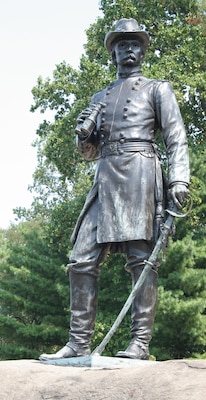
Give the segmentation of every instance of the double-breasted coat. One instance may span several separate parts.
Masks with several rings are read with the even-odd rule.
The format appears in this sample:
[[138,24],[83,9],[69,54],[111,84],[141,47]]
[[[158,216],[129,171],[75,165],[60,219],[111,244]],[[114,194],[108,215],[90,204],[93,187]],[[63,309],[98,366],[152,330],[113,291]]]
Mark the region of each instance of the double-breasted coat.
[[159,218],[162,214],[164,205],[163,200],[164,186],[160,161],[156,149],[155,141],[158,129],[160,129],[165,146],[168,163],[168,187],[177,181],[189,184],[189,164],[187,138],[183,122],[174,92],[169,82],[145,78],[141,75],[117,79],[107,88],[96,93],[91,100],[92,105],[101,102],[105,105],[99,114],[95,131],[87,138],[83,140],[78,138],[77,145],[83,157],[88,161],[96,159],[96,171],[93,186],[87,197],[85,204],[75,227],[71,240],[74,243],[81,225],[82,220],[94,201],[98,201],[98,212],[96,216],[97,230],[97,243],[114,243],[136,240],[154,240]]

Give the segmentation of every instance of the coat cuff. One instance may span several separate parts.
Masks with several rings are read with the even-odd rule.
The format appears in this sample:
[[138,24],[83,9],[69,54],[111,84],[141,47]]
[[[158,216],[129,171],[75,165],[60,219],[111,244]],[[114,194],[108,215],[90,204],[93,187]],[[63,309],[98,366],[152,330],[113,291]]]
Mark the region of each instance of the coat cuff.
[[169,189],[170,189],[175,185],[180,184],[184,185],[188,188],[190,184],[188,182],[180,181],[173,181],[175,182],[171,182],[169,185]]

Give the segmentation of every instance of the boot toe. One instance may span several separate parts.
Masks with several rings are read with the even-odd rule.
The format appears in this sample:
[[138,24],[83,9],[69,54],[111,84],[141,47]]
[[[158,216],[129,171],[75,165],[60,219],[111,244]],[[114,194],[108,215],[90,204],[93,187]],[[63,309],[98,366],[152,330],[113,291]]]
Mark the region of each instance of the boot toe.
[[142,345],[140,348],[140,345],[133,343],[128,346],[128,347],[125,351],[121,351],[117,352],[116,357],[125,358],[136,359],[145,360],[149,360],[149,353],[147,349],[142,347]]
[[40,361],[54,360],[58,359],[67,358],[76,357],[77,355],[77,354],[73,349],[66,345],[56,353],[54,354],[41,354],[39,358]]

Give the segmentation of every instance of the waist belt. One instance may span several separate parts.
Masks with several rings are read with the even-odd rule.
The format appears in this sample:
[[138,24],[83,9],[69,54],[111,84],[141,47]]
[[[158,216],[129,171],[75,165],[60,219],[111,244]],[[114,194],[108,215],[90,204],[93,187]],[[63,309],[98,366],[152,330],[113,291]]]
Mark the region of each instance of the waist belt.
[[101,151],[101,156],[104,157],[110,155],[120,155],[124,153],[125,152],[150,152],[154,153],[155,151],[154,146],[152,143],[141,141],[143,142],[136,141],[132,141],[126,142],[126,141],[122,143],[118,141],[113,142],[109,142],[109,143],[102,146]]

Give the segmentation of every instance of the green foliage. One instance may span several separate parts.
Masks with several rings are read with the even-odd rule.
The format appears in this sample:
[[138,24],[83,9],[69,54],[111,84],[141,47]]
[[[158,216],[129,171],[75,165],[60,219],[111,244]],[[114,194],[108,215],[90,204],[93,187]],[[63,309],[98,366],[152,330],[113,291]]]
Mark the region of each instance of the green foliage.
[[[188,218],[176,221],[176,234],[171,240],[167,252],[166,263],[162,263],[159,272],[159,301],[153,338],[151,344],[151,352],[159,359],[190,357],[205,357],[205,257],[206,205],[205,124],[206,97],[205,54],[205,2],[194,0],[151,1],[111,0],[101,0],[99,5],[104,15],[88,28],[84,54],[80,61],[80,68],[77,72],[64,62],[56,66],[52,79],[39,77],[36,86],[32,91],[34,102],[31,108],[32,112],[40,111],[46,118],[48,113],[52,120],[45,119],[37,130],[37,139],[34,145],[37,149],[38,163],[31,190],[35,190],[35,200],[30,210],[17,209],[17,215],[32,223],[36,221],[41,224],[40,237],[31,232],[26,236],[18,233],[18,241],[13,230],[9,232],[9,238],[2,242],[1,257],[2,291],[0,327],[5,329],[3,339],[7,345],[2,347],[2,358],[23,356],[28,357],[33,354],[34,348],[40,350],[41,345],[54,350],[65,336],[64,332],[68,324],[68,296],[62,269],[55,267],[66,263],[70,247],[69,239],[77,218],[93,180],[94,165],[83,162],[75,148],[75,128],[77,116],[88,104],[93,93],[106,86],[116,75],[116,71],[103,44],[105,34],[111,29],[114,21],[123,17],[136,18],[142,27],[149,32],[151,40],[143,66],[143,75],[153,78],[169,80],[174,87],[188,135],[191,157],[191,192],[193,199],[193,210]],[[93,344],[95,348],[107,332],[124,303],[130,291],[130,278],[123,268],[124,263],[123,256],[109,256],[102,268],[100,283],[99,310]],[[127,316],[105,350],[106,354],[113,355],[129,343],[129,316]],[[33,331],[33,348],[27,346],[27,335],[31,339]],[[37,292],[41,294],[41,302],[37,302]],[[21,334],[26,342],[20,341]],[[48,301],[51,297],[51,307]]]
[[[131,276],[124,270],[125,259],[124,255],[109,255],[106,259],[104,264],[101,268],[101,272],[99,286],[99,303],[97,319],[95,332],[92,343],[93,350],[100,343],[109,330],[123,306],[131,290]],[[109,342],[104,351],[104,355],[114,356],[120,348],[124,349],[128,344],[130,336],[129,330],[130,326],[130,316],[127,314],[114,336]]]
[[[152,350],[158,359],[162,360],[174,358],[194,358],[200,355],[204,356],[206,351],[205,347],[206,339],[205,335],[206,329],[206,321],[204,313],[205,307],[205,299],[200,297],[195,299],[191,298],[185,298],[183,291],[176,289],[180,287],[176,281],[175,291],[165,290],[162,285],[159,288],[159,304],[157,312],[152,344]],[[203,294],[205,297],[205,290]]]
[[[205,44],[206,8],[204,2],[192,1],[187,1],[182,2],[178,0],[174,1],[124,1],[102,0],[101,4],[104,14],[104,33],[110,30],[114,20],[124,17],[129,18],[136,18],[140,25],[147,30],[151,38],[151,42],[147,52],[145,62],[143,66],[143,71],[149,78],[165,79],[171,82],[176,92],[187,130],[192,143],[196,140],[200,142],[204,141],[206,100]],[[96,44],[99,46],[98,40],[99,36],[97,31],[97,37]],[[98,49],[94,48],[94,53]]]
[[68,66],[65,61],[60,64],[56,65],[56,69],[53,73],[53,81],[48,77],[44,82],[41,76],[38,78],[36,87],[32,89],[33,98],[35,102],[35,104],[31,106],[31,111],[33,112],[39,108],[41,113],[45,113],[48,109],[56,111],[55,119],[61,118],[63,115],[71,109],[72,98],[75,94],[75,88],[77,83],[78,73],[73,69],[69,66]]
[[206,214],[205,199],[206,193],[205,176],[206,172],[205,157],[205,151],[197,151],[192,152],[191,161],[191,170],[192,174],[191,193],[194,201],[192,213],[185,219],[176,220],[176,234],[170,242],[167,251],[166,263],[162,263],[159,272],[159,299],[155,326],[152,343],[152,350],[158,359],[178,358],[189,357],[206,357],[206,351],[205,345],[206,341],[206,316],[205,312],[206,308],[206,278],[205,274],[206,222]]
[[3,248],[7,247],[0,261],[0,321],[1,353],[0,358],[15,358],[17,354],[22,357],[25,355],[35,357],[45,347],[54,348],[62,343],[66,336],[66,330],[68,326],[68,303],[69,299],[68,286],[66,289],[65,269],[62,265],[62,259],[59,257],[54,257],[42,234],[42,232],[37,224],[28,222],[20,224],[18,227],[13,227],[4,234],[1,241]]

